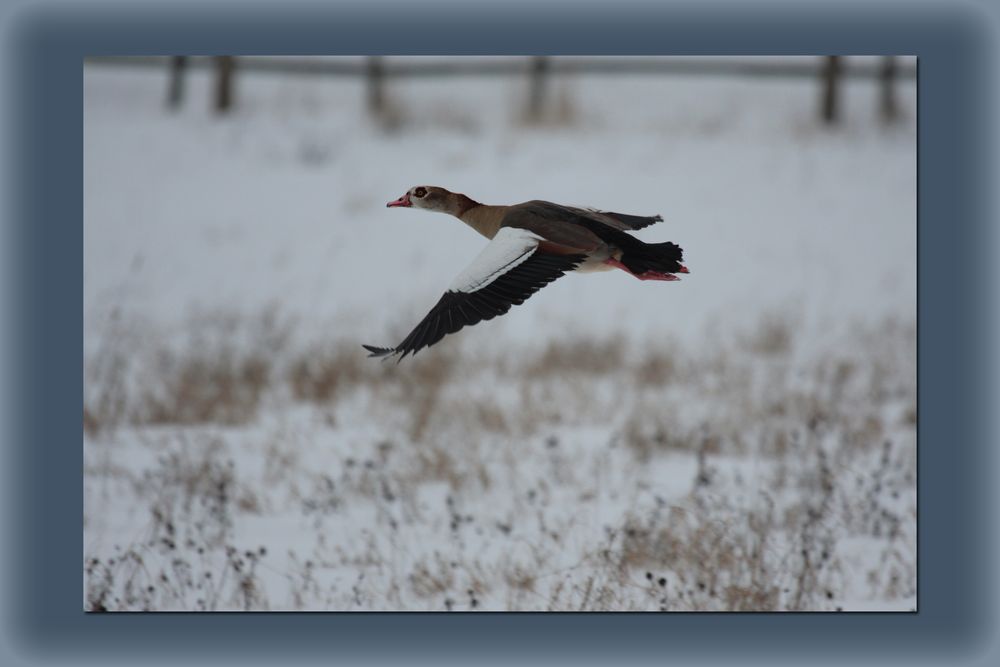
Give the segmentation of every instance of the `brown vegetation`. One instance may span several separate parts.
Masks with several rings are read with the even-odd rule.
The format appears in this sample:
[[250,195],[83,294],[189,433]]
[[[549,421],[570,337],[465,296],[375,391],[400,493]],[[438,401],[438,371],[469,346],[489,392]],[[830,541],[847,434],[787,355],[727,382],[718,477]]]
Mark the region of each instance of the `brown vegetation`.
[[[891,598],[915,595],[914,515],[895,499],[915,490],[915,435],[915,419],[915,340],[912,329],[893,322],[856,332],[857,344],[796,362],[791,322],[771,318],[749,333],[692,354],[666,343],[631,346],[617,339],[552,344],[505,359],[476,356],[458,341],[396,364],[370,360],[355,345],[283,346],[261,332],[238,335],[231,319],[224,334],[201,333],[188,353],[137,347],[92,361],[84,404],[85,443],[97,453],[85,469],[109,483],[125,482],[149,514],[144,536],[114,554],[85,558],[87,610],[131,609],[398,608],[413,596],[427,609],[680,610],[835,610],[849,567],[838,541],[842,533],[879,540],[883,551],[866,576],[872,593]],[[264,588],[256,567],[267,560],[260,550],[240,551],[234,546],[236,518],[263,514],[281,502],[293,502],[315,527],[318,555],[289,569],[287,603]],[[384,434],[367,445],[331,440],[332,465],[317,469],[300,455],[304,438],[316,437],[284,426],[237,446],[259,448],[264,467],[258,479],[241,478],[233,466],[234,444],[208,427],[244,428],[257,422],[271,407],[303,409],[321,418],[331,434],[361,414]],[[634,494],[649,482],[643,469],[669,459],[693,462],[689,485],[678,499],[633,505],[567,569],[552,564],[572,543],[574,520],[548,516],[557,501],[587,506],[619,493]],[[437,550],[398,568],[395,537],[402,525],[443,522],[448,537]],[[135,428],[159,454],[140,476],[113,462],[114,433]],[[467,536],[485,534],[520,551],[490,565],[457,556]],[[324,525],[359,505],[371,508],[374,524],[362,536],[327,534]],[[342,566],[361,571],[347,598],[320,584],[322,571]],[[751,497],[740,497],[739,461],[766,462],[766,477]],[[579,450],[573,436],[575,426],[597,427],[611,436],[606,448]],[[470,499],[499,492],[505,500],[494,517],[466,508]],[[427,507],[420,490],[437,484],[448,491],[443,507]],[[537,461],[526,478],[520,456]]]

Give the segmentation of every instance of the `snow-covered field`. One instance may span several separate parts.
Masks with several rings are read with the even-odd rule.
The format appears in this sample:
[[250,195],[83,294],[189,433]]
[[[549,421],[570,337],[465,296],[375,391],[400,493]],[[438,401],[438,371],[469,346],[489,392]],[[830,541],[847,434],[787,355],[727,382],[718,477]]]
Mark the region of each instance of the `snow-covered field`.
[[[531,124],[522,118],[527,82],[517,77],[418,79],[389,82],[390,112],[380,121],[367,116],[363,81],[241,72],[235,114],[220,119],[209,112],[210,77],[192,71],[183,109],[164,108],[165,70],[84,67],[84,119],[84,606],[89,609],[532,610],[916,609],[916,84],[901,83],[902,122],[887,128],[878,121],[875,83],[855,80],[845,85],[845,124],[831,131],[816,122],[818,83],[806,80],[576,75],[554,81],[549,117]],[[664,222],[637,233],[643,240],[679,242],[692,273],[678,283],[640,282],[621,272],[567,276],[501,318],[462,331],[399,365],[368,360],[359,343],[397,344],[485,242],[453,218],[384,206],[417,183],[441,185],[492,204],[538,198],[640,214],[662,213]]]

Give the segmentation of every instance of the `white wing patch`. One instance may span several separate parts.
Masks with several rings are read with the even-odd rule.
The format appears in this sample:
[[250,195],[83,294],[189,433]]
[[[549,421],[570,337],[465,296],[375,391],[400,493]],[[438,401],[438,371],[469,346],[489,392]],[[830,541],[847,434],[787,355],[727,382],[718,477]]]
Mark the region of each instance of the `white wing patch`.
[[527,260],[534,252],[542,238],[527,230],[503,226],[477,257],[454,280],[449,287],[450,291],[469,293],[482,289],[509,271]]

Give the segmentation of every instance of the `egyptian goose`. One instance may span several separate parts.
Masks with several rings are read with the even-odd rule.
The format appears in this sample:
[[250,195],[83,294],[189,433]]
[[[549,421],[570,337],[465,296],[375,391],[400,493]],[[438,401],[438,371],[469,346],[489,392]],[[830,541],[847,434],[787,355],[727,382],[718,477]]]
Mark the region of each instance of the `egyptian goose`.
[[364,345],[372,357],[405,356],[437,343],[445,336],[462,328],[506,313],[512,305],[520,304],[542,287],[570,271],[623,270],[642,280],[679,281],[675,273],[689,273],[682,263],[682,248],[671,242],[648,244],[627,233],[663,220],[660,216],[640,216],[571,207],[538,200],[507,206],[481,204],[464,195],[433,186],[415,186],[386,207],[408,207],[452,214],[491,241],[466,269],[459,274],[439,301],[409,335],[393,349]]

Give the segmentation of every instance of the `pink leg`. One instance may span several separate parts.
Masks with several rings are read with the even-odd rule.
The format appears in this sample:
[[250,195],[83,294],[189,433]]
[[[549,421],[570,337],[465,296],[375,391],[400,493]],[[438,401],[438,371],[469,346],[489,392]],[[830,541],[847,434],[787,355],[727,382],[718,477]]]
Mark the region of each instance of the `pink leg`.
[[[608,258],[605,263],[616,268],[623,270],[639,279],[644,281],[648,280],[661,281],[677,281],[681,279],[672,273],[664,273],[652,271],[647,271],[641,274],[636,274],[629,270],[625,265],[615,258]],[[686,267],[682,267],[681,273],[688,273]]]

